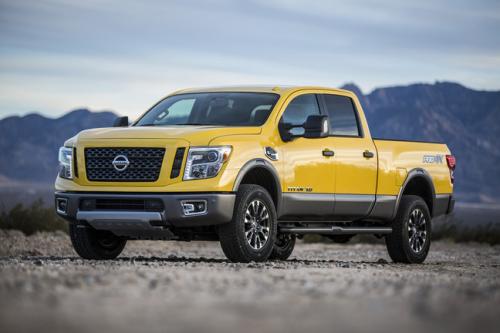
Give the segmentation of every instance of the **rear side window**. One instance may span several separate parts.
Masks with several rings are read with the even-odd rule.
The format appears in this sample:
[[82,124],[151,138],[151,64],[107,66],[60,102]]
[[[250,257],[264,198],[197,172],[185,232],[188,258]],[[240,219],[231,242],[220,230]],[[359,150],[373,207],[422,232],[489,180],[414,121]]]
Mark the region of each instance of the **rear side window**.
[[[306,121],[308,116],[313,115],[320,115],[320,112],[316,97],[314,94],[305,94],[297,97],[293,99],[287,107],[280,121],[283,123],[288,124],[294,126],[302,126]],[[289,131],[295,135],[302,135],[305,129],[297,127],[298,128],[293,128]]]
[[360,136],[360,131],[356,111],[352,99],[348,97],[344,96],[328,94],[324,94],[323,97],[325,102],[330,124],[330,135],[345,136]]

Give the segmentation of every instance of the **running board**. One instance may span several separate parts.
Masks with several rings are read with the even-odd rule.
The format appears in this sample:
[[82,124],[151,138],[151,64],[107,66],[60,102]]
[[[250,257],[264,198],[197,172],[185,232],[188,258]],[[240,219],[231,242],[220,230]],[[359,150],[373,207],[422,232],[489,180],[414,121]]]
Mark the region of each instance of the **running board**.
[[280,227],[278,231],[283,233],[302,234],[312,234],[335,235],[341,235],[348,234],[352,235],[359,234],[388,234],[392,233],[392,227],[345,227],[333,226],[335,227],[323,228],[318,228],[296,227]]

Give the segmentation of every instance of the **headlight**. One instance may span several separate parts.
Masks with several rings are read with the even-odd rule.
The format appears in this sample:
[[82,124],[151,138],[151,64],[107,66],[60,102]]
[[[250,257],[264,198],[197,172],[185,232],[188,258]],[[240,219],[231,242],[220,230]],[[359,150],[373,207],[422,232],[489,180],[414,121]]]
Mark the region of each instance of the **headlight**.
[[60,168],[59,175],[61,178],[72,179],[73,177],[73,148],[61,147],[59,150],[59,158],[58,156]]
[[231,152],[231,147],[227,146],[223,146],[219,147],[200,147],[190,148],[188,155],[183,179],[185,180],[202,179],[215,177],[219,172],[222,166],[228,159]]

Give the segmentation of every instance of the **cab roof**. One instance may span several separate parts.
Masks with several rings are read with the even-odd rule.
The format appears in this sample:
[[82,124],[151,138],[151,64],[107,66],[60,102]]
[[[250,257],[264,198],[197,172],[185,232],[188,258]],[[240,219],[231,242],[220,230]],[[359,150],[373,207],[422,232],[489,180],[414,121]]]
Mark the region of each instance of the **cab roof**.
[[295,91],[302,90],[326,90],[336,92],[351,92],[346,90],[333,88],[324,87],[316,86],[299,86],[277,85],[250,85],[246,86],[223,86],[215,87],[193,88],[184,89],[176,91],[172,94],[196,93],[217,92],[252,92],[269,93],[273,93],[281,95],[287,93],[291,93]]

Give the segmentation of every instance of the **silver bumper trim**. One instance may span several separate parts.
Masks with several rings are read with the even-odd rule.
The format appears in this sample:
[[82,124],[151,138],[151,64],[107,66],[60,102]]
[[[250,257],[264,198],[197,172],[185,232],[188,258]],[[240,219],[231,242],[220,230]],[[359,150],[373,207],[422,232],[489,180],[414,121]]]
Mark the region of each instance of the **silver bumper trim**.
[[152,222],[159,222],[164,221],[160,212],[151,212],[109,211],[78,211],[76,217],[80,221],[86,221],[93,227],[97,229],[120,229],[127,229],[133,227],[141,229],[150,229],[156,228],[149,223]]

